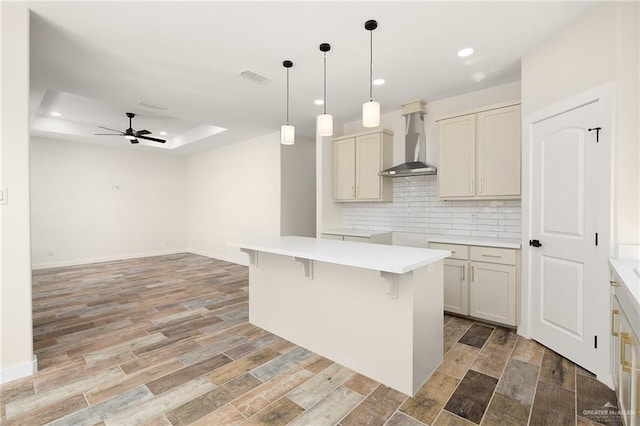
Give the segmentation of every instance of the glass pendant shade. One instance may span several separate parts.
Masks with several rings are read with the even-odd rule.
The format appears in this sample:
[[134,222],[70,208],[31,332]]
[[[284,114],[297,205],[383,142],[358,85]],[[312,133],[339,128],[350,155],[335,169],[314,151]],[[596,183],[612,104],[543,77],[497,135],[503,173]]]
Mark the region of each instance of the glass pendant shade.
[[373,101],[369,101],[364,103],[363,104],[362,115],[362,119],[363,127],[378,127],[380,124],[380,103]]
[[283,66],[286,70],[286,124],[281,126],[281,145],[294,145],[295,141],[295,127],[289,124],[289,69],[293,67],[293,62],[288,60],[283,61]]
[[333,135],[333,119],[332,115],[328,114],[322,114],[317,116],[316,127],[319,135],[325,137]]
[[293,145],[295,140],[295,127],[292,125],[287,124],[281,126],[281,144],[284,145]]

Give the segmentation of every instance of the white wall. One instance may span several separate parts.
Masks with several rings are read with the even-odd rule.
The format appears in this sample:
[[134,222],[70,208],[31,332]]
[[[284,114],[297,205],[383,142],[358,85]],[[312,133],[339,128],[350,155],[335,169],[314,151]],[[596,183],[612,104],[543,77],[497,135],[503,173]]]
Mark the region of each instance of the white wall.
[[522,100],[523,116],[559,101],[608,82],[615,81],[616,116],[614,147],[614,176],[615,186],[614,213],[616,229],[612,239],[619,244],[640,244],[640,162],[640,129],[639,86],[640,70],[639,59],[640,41],[639,37],[640,15],[638,11],[640,5],[636,2],[605,2],[596,6],[584,16],[535,49],[522,60]]
[[315,160],[316,152],[315,140],[297,136],[294,145],[281,145],[281,200],[280,231],[282,236],[291,235],[316,237],[316,164]]
[[29,156],[29,12],[23,3],[0,2],[0,188],[9,190],[8,204],[0,206],[0,384],[5,382],[32,374],[36,368],[33,356],[30,239]]
[[188,244],[190,251],[221,259],[244,264],[248,261],[247,257],[237,249],[227,245],[228,242],[280,235],[281,186],[280,175],[280,136],[278,132],[225,146],[188,158]]
[[[639,29],[640,23],[639,4],[635,2],[604,2],[597,5],[584,15],[528,54],[522,61],[522,109],[525,117],[559,102],[611,82],[615,83],[614,103],[614,129],[603,127],[604,132],[612,136],[614,195],[613,205],[615,228],[612,237],[614,243],[640,244],[640,173],[637,167],[640,163],[639,90],[640,67],[638,57],[640,46]],[[600,285],[608,280],[609,272],[607,262],[608,252],[598,257],[595,297],[599,302],[595,311],[589,314],[600,319],[594,333],[608,341],[609,289]],[[527,334],[532,319],[527,313],[530,307],[528,261],[528,247],[523,248],[522,295],[523,328]],[[598,352],[594,371],[600,379],[611,384],[608,346],[605,342],[604,350]],[[525,141],[525,153],[530,143]]]
[[186,194],[186,159],[166,153],[139,149],[138,145],[125,148],[111,148],[83,143],[33,138],[31,146],[32,242],[32,260],[34,268],[38,268],[85,263],[183,251],[187,248],[186,239],[187,199]]

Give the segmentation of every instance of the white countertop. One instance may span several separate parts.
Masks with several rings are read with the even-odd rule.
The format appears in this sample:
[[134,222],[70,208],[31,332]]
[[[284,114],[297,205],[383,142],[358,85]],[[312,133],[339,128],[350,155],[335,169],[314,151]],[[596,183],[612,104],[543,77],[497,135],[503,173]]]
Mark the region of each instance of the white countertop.
[[377,230],[367,230],[357,229],[341,228],[336,229],[326,230],[321,231],[323,234],[336,235],[344,235],[358,237],[362,237],[369,238],[376,235],[391,233],[393,231]]
[[354,242],[311,238],[305,237],[286,236],[242,242],[228,243],[232,246],[246,249],[331,263],[380,271],[402,274],[446,258],[450,255],[450,251]]
[[464,236],[440,235],[426,235],[426,241],[438,243],[459,244],[468,245],[494,247],[518,249],[521,249],[521,241],[516,239],[504,239],[480,237]]
[[625,311],[636,334],[640,337],[640,260],[630,259],[609,259],[609,264],[616,276],[616,280],[621,285],[615,288],[616,293],[624,311]]

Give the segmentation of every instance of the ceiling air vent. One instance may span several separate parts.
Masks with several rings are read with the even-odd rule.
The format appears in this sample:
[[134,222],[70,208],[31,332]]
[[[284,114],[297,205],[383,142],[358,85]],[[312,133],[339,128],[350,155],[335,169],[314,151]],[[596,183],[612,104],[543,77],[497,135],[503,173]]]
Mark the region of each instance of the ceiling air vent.
[[168,106],[150,103],[151,102],[141,101],[137,104],[140,106],[149,109],[160,110],[164,110],[168,109]]
[[264,85],[270,81],[270,79],[247,69],[244,69],[237,74],[242,77],[252,81],[258,84]]

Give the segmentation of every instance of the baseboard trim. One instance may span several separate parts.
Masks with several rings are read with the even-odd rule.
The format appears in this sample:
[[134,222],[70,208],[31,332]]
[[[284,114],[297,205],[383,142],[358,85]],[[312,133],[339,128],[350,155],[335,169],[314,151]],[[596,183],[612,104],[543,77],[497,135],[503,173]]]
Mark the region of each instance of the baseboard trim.
[[241,254],[237,257],[233,256],[223,255],[217,254],[196,249],[186,249],[187,252],[207,257],[221,260],[226,261],[232,263],[248,266],[249,264],[248,259],[244,258],[244,254]]
[[32,361],[19,365],[1,370],[0,371],[0,385],[16,380],[33,375],[37,372],[37,358],[34,353]]
[[192,252],[187,249],[175,249],[173,250],[165,250],[161,251],[126,254],[102,257],[97,258],[81,259],[55,262],[36,264],[32,264],[32,270],[46,269],[50,268],[85,265],[88,264],[113,261],[134,259],[148,257]]

